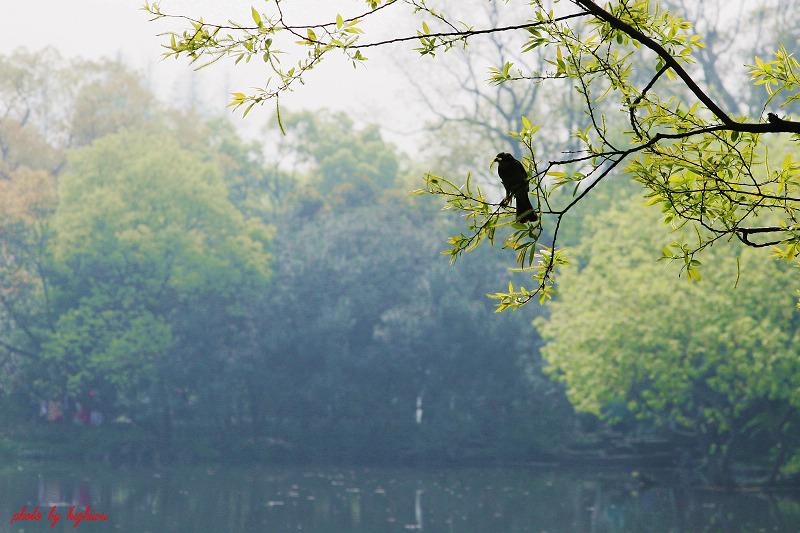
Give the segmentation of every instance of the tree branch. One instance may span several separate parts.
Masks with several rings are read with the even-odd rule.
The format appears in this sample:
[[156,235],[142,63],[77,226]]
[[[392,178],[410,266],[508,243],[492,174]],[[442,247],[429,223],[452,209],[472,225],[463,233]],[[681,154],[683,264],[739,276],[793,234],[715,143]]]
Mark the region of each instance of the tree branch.
[[788,228],[784,227],[773,226],[771,227],[762,227],[736,228],[734,231],[741,241],[746,245],[753,247],[765,247],[780,244],[786,241],[788,239],[782,239],[761,243],[755,243],[748,238],[752,234],[784,232],[788,231]]
[[658,43],[637,29],[607,12],[590,0],[571,0],[576,4],[598,18],[606,22],[612,27],[626,34],[654,52],[678,75],[697,98],[719,119],[726,125],[735,123],[696,83],[693,79],[673,56]]
[[[420,34],[412,36],[399,37],[371,43],[356,45],[350,45],[346,48],[359,49],[386,45],[414,40],[434,38],[449,38],[458,39],[467,38],[475,35],[488,34],[530,28],[560,22],[574,18],[585,16],[586,13],[581,12],[562,16],[547,21],[530,23],[494,28],[488,28],[477,30],[469,30],[424,34]],[[320,41],[319,44],[325,44]]]

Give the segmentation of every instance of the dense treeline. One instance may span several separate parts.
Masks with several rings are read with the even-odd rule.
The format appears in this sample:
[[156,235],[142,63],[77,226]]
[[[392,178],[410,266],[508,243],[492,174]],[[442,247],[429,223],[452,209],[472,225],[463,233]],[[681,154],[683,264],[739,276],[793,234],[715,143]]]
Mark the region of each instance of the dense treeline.
[[653,260],[662,222],[636,209],[643,200],[636,185],[623,179],[603,186],[565,231],[576,250],[553,305],[497,314],[486,295],[509,282],[526,283],[525,275],[506,271],[509,250],[479,249],[452,266],[440,252],[459,223],[428,198],[410,195],[419,166],[385,142],[376,126],[359,127],[340,112],[283,112],[287,136],[271,141],[242,140],[227,119],[207,118],[157,102],[136,76],[117,63],[67,62],[53,52],[19,53],[0,59],[0,389],[1,452],[32,456],[66,452],[128,461],[158,457],[233,460],[265,459],[430,460],[534,460],[554,457],[567,448],[628,452],[647,442],[670,447],[665,463],[709,464],[720,483],[730,483],[734,461],[765,465],[773,482],[798,471],[798,317],[792,288],[797,270],[758,253],[710,250],[701,281],[693,284]]
[[800,447],[797,430],[800,419],[797,391],[800,386],[800,315],[796,303],[797,268],[749,248],[717,248],[708,252],[702,280],[693,282],[676,275],[679,269],[652,260],[658,249],[657,233],[663,230],[663,221],[640,208],[641,196],[617,198],[612,208],[602,209],[587,219],[587,232],[578,247],[578,267],[564,274],[561,298],[550,306],[551,316],[534,321],[547,343],[542,349],[549,374],[568,385],[568,396],[577,410],[596,414],[620,430],[673,437],[686,453],[702,457],[718,484],[734,484],[734,462],[764,465],[770,483],[797,470]]
[[497,457],[526,459],[563,444],[574,429],[574,417],[562,391],[544,376],[536,349],[541,343],[528,314],[495,315],[485,292],[506,278],[499,252],[479,254],[453,269],[440,251],[451,222],[431,201],[407,196],[407,162],[373,125],[358,129],[344,114],[284,113],[288,135],[274,146],[242,141],[225,119],[207,119],[157,103],[135,75],[117,63],[69,63],[50,50],[36,54],[20,51],[0,61],[3,106],[0,238],[2,242],[0,400],[7,450],[30,455],[53,453],[52,439],[75,444],[72,449],[124,459],[154,455],[223,459],[328,457],[393,461],[417,458],[448,460]]

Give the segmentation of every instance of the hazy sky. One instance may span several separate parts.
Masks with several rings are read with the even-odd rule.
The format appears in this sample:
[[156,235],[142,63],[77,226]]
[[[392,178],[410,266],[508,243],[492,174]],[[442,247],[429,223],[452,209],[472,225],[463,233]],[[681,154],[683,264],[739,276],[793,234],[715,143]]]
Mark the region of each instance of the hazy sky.
[[[256,64],[235,66],[225,60],[196,74],[185,60],[162,60],[161,32],[185,29],[178,20],[149,22],[150,14],[141,10],[144,0],[0,0],[0,54],[8,54],[21,45],[35,51],[50,45],[57,48],[63,56],[96,59],[103,57],[121,58],[129,65],[143,72],[151,81],[158,97],[173,101],[186,97],[193,83],[208,112],[226,112],[230,91],[247,92],[248,87],[263,86],[267,72]],[[376,121],[393,125],[388,129],[396,131],[414,127],[407,100],[408,90],[404,85],[405,80],[394,60],[380,52],[371,52],[366,68],[354,69],[342,60],[329,61],[311,73],[306,84],[284,99],[281,104],[287,109],[328,107],[347,111],[360,121]],[[162,12],[202,16],[208,21],[224,22],[229,19],[250,21],[250,5],[266,10],[269,6],[262,0],[161,0]],[[356,15],[366,10],[362,0],[286,0],[283,4],[290,22],[329,20],[337,13]],[[275,108],[269,104],[262,108],[254,108],[243,121],[260,124],[272,116]],[[380,33],[399,21],[395,14],[393,19],[385,19],[371,30]],[[413,58],[413,53],[408,47],[386,53],[400,53]],[[249,129],[255,124],[246,124],[244,129]]]

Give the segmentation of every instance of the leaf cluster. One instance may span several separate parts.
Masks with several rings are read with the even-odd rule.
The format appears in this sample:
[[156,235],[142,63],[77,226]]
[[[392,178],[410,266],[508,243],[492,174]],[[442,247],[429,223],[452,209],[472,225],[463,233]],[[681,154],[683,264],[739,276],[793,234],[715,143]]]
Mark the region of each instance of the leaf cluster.
[[[153,15],[153,19],[175,18],[187,21],[191,27],[181,33],[168,33],[169,39],[164,56],[178,58],[185,56],[193,63],[199,62],[198,68],[203,68],[225,58],[230,58],[237,64],[242,61],[248,63],[254,58],[263,62],[275,77],[269,77],[265,85],[251,95],[234,91],[229,107],[243,108],[245,117],[253,106],[274,98],[301,82],[303,75],[314,68],[331,50],[341,50],[352,63],[354,67],[367,60],[360,50],[354,47],[363,31],[359,26],[364,17],[394,3],[394,0],[383,3],[375,1],[369,2],[370,10],[362,15],[345,19],[339,14],[335,20],[328,23],[313,25],[291,25],[286,22],[279,1],[273,2],[277,13],[269,14],[260,12],[253,6],[251,10],[252,23],[246,24],[230,21],[226,24],[213,24],[185,16],[165,14],[157,2],[147,2],[143,8]],[[281,57],[290,53],[295,45],[306,51],[305,56],[288,66],[282,64]]]
[[[741,453],[743,439],[759,435],[766,446],[787,447],[779,466],[789,466],[788,457],[797,453],[799,442],[792,436],[800,411],[797,389],[800,372],[797,356],[800,315],[791,305],[792,295],[784,289],[795,280],[797,268],[771,260],[758,251],[741,245],[707,250],[704,282],[689,284],[663,276],[661,266],[653,260],[662,226],[653,212],[632,209],[639,201],[633,196],[592,217],[590,230],[576,249],[582,259],[581,267],[564,273],[561,297],[549,306],[553,314],[534,323],[548,343],[541,352],[549,364],[547,373],[568,385],[568,396],[578,410],[593,412],[614,423],[624,418],[653,420],[661,427],[705,439],[711,447],[731,443],[731,452]],[[750,283],[735,287],[740,272]],[[696,276],[691,265],[686,268],[688,277]]]
[[[512,231],[503,244],[515,251],[518,268],[533,270],[535,289],[497,293],[501,308],[517,308],[542,292],[541,302],[552,294],[555,267],[568,262],[558,242],[562,221],[600,182],[623,173],[642,185],[647,203],[661,207],[669,230],[692,228],[692,238],[680,238],[663,248],[664,259],[681,261],[691,280],[700,278],[698,253],[719,241],[734,240],[754,247],[779,246],[784,257],[790,257],[800,239],[800,228],[797,224],[798,166],[791,157],[776,165],[764,148],[764,135],[780,133],[800,134],[800,123],[773,113],[763,117],[735,117],[726,112],[689,70],[703,44],[689,22],[647,0],[617,0],[602,6],[592,0],[573,0],[558,13],[540,0],[528,1],[530,17],[518,25],[477,29],[469,23],[453,20],[419,0],[400,0],[370,5],[370,11],[353,18],[338,16],[328,23],[302,26],[286,24],[278,1],[272,18],[253,10],[253,25],[216,25],[190,19],[191,29],[171,39],[168,55],[215,60],[228,55],[238,61],[259,55],[280,82],[272,90],[259,89],[257,95],[234,94],[233,106],[251,105],[280,95],[332,50],[341,50],[355,62],[363,60],[360,49],[410,41],[419,42],[418,53],[429,56],[485,34],[512,31],[525,35],[520,50],[543,55],[545,69],[524,72],[509,61],[490,70],[489,84],[540,84],[553,80],[568,81],[583,103],[584,119],[569,126],[577,148],[561,154],[535,154],[533,136],[550,135],[558,129],[550,123],[541,131],[524,118],[521,130],[513,133],[523,148],[540,219],[532,228],[515,227],[510,213],[469,182],[458,187],[453,180],[428,174],[423,192],[443,197],[447,208],[465,213],[467,228],[449,240],[451,256],[454,260],[486,238],[493,244],[497,228]],[[407,4],[425,20],[417,33],[369,43],[360,42],[359,22],[388,6]],[[799,70],[795,59],[781,46],[772,62],[757,60],[751,73],[756,83],[765,85],[769,94],[765,107],[780,93],[789,94],[784,104],[795,101]],[[291,35],[307,56],[285,71],[274,58],[273,37]],[[156,18],[173,17],[162,13],[156,4],[145,6]],[[558,192],[559,188],[571,189],[571,196]]]
[[[572,131],[582,148],[579,152],[548,160],[537,157],[528,138],[537,128],[512,133],[530,153],[531,184],[544,214],[553,214],[553,227],[544,233],[552,244],[543,272],[534,276],[543,302],[551,288],[547,281],[561,257],[557,245],[562,218],[601,181],[622,171],[644,186],[647,204],[661,207],[669,232],[691,227],[693,238],[680,237],[663,248],[663,259],[680,261],[690,280],[700,280],[700,260],[694,256],[719,240],[736,240],[753,247],[780,245],[784,257],[789,257],[797,240],[798,166],[789,154],[778,167],[770,158],[763,139],[764,134],[800,131],[798,123],[770,115],[766,121],[730,117],[709,97],[684,67],[694,62],[693,53],[704,46],[699,36],[691,34],[691,24],[646,1],[620,1],[602,8],[590,0],[575,0],[584,24],[558,20],[538,2],[532,2],[537,18],[532,20],[524,50],[544,49],[552,52],[548,70],[525,74],[508,62],[500,69],[493,69],[489,83],[542,83],[554,79],[570,79],[584,102],[586,123]],[[477,213],[484,213],[484,219],[451,241],[454,258],[463,250],[474,248],[492,226],[490,205],[481,195],[470,197],[445,181],[429,184],[428,192],[443,196],[450,207],[466,211],[468,221]],[[793,91],[797,85],[796,62],[782,47],[772,63],[757,62],[753,76],[771,88],[767,105],[780,90]],[[681,82],[688,97],[662,97],[667,83]],[[567,185],[572,188],[572,197],[555,206],[551,201],[554,190]],[[536,247],[542,232],[528,234],[527,243],[515,239],[514,249]],[[529,301],[530,293],[519,291],[515,300],[501,300],[501,309]],[[522,269],[531,256],[520,254],[516,260]],[[764,224],[768,220],[778,220],[779,224]]]

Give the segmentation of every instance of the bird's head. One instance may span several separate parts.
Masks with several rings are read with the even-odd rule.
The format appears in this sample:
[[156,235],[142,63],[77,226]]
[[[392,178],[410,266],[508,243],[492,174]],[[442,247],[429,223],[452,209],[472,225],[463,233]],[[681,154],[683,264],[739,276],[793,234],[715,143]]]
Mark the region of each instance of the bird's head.
[[512,155],[508,153],[504,152],[502,152],[497,154],[497,155],[490,166],[490,170],[493,167],[494,163],[501,163],[505,161],[509,161],[514,159]]

